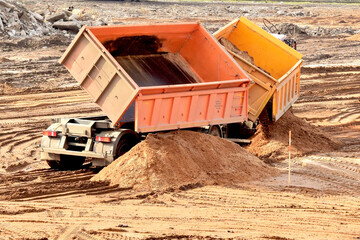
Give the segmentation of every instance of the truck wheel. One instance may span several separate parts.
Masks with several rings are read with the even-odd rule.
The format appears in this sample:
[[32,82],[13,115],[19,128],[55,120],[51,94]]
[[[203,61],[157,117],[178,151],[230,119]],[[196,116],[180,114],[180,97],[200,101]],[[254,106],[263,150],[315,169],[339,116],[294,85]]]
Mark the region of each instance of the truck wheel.
[[80,169],[85,161],[85,157],[73,156],[64,155],[60,155],[60,160],[47,160],[47,162],[51,169],[64,170],[73,170]]
[[216,136],[221,138],[222,137],[222,133],[219,127],[215,125],[213,126],[211,126],[208,133],[209,135]]
[[115,158],[113,159],[116,159],[121,156],[127,152],[139,142],[138,138],[136,136],[130,135],[126,135],[122,137],[118,143],[116,149]]
[[46,160],[48,165],[49,165],[51,169],[59,169],[60,168],[59,161],[55,160]]
[[80,169],[85,161],[85,157],[74,156],[66,155],[60,155],[59,168],[59,169],[64,170],[75,170]]

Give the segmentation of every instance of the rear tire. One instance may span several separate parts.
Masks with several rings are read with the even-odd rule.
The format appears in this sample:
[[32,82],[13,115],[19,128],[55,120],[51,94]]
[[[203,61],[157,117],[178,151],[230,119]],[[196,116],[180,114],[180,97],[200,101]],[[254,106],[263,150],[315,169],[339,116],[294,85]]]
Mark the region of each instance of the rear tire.
[[55,160],[46,160],[47,164],[49,165],[51,169],[58,169],[60,168],[59,161]]
[[209,135],[216,136],[221,138],[222,136],[222,132],[218,126],[214,125],[215,126],[211,126],[208,133]]
[[47,162],[51,169],[64,170],[75,170],[80,169],[85,161],[85,157],[74,156],[66,155],[60,155],[60,160],[47,160]]
[[126,153],[127,152],[139,142],[138,138],[136,136],[130,135],[124,135],[119,141],[116,148],[116,152],[114,158],[115,160],[119,157]]
[[85,157],[76,156],[66,155],[60,155],[60,159],[59,166],[60,164],[60,169],[65,170],[75,170],[80,169],[85,161]]

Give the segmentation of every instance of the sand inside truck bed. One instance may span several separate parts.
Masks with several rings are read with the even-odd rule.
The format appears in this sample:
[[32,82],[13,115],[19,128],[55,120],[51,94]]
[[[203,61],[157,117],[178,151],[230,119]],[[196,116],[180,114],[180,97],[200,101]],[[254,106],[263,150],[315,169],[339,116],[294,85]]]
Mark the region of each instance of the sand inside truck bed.
[[128,152],[106,167],[91,179],[93,181],[110,181],[111,185],[119,184],[119,187],[131,187],[138,190],[164,190],[170,188],[177,188],[182,186],[194,184],[209,185],[235,185],[242,182],[264,178],[276,175],[278,174],[278,170],[268,165],[238,145],[229,141],[216,137],[200,133],[188,131],[178,131],[167,133],[149,134],[146,139],[137,145]]

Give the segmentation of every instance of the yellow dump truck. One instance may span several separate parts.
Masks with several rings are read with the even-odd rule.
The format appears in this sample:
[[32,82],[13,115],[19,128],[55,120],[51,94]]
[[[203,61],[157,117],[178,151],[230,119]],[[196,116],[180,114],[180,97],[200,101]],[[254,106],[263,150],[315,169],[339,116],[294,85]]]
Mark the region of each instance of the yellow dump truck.
[[263,110],[267,105],[269,107],[268,111],[271,115],[271,119],[276,122],[292,105],[299,98],[300,82],[300,69],[302,62],[302,55],[294,49],[261,28],[244,17],[233,21],[217,31],[214,35],[245,71],[246,71],[253,82],[250,86],[248,102],[248,118],[253,121],[256,121]]

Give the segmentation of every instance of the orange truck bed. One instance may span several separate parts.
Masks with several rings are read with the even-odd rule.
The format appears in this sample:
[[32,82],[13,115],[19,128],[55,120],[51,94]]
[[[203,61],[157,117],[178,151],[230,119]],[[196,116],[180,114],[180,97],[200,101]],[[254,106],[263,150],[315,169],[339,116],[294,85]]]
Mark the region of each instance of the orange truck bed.
[[[235,20],[217,31],[214,35],[220,42],[225,41],[224,46],[242,68],[246,71],[253,82],[249,89],[249,98],[248,115],[249,119],[255,121],[259,116],[269,101],[272,102],[272,120],[276,121],[286,112],[299,97],[300,83],[300,68],[302,63],[301,54],[256,25],[244,17]],[[244,54],[248,56],[241,55]]]
[[198,23],[184,23],[180,24],[171,24],[83,27],[59,61],[66,67],[82,88],[86,90],[109,118],[115,126],[121,127],[123,117],[126,112],[134,115],[135,131],[140,132],[149,132],[194,127],[217,124],[240,122],[247,120],[248,107],[248,85],[250,81],[247,74],[228,53],[221,46],[214,37],[210,34]]

